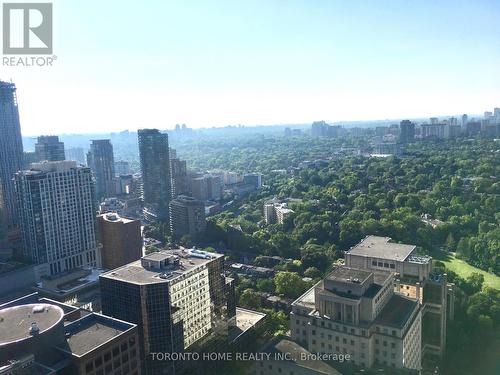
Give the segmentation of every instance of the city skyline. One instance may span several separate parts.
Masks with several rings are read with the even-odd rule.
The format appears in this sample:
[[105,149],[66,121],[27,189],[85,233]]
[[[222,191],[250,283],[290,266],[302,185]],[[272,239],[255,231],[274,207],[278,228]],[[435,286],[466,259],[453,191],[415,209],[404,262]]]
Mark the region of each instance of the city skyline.
[[[303,1],[242,4],[236,5],[221,1],[209,4],[170,2],[166,5],[156,2],[144,7],[125,7],[113,2],[102,4],[54,3],[54,53],[59,57],[52,67],[3,67],[2,80],[12,79],[18,87],[23,135],[41,134],[49,123],[55,134],[65,133],[69,122],[77,132],[117,131],[153,127],[170,130],[177,123],[185,123],[192,128],[233,125],[309,123],[321,119],[331,122],[429,117],[447,114],[480,113],[500,103],[500,79],[497,75],[500,52],[495,47],[500,31],[496,17],[500,11],[498,2],[476,1],[406,4],[392,1],[364,4],[345,2],[318,2],[313,6]],[[125,26],[133,22],[138,26],[131,29]],[[110,24],[111,14],[118,20]]]

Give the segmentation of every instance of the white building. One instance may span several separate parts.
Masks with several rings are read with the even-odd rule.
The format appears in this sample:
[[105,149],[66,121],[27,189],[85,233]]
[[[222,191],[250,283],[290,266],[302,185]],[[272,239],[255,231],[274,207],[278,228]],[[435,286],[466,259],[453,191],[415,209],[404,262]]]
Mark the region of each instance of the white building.
[[270,224],[277,223],[282,225],[287,216],[295,212],[288,208],[286,203],[278,203],[274,202],[272,203],[266,203],[264,206],[264,217],[266,224]]
[[78,166],[75,161],[38,162],[33,164],[30,170],[16,172],[15,179],[16,192],[23,243],[24,255],[38,265],[43,265],[41,275],[54,275],[80,267],[100,267],[100,249],[96,241],[95,224],[94,189],[91,172],[89,168]]

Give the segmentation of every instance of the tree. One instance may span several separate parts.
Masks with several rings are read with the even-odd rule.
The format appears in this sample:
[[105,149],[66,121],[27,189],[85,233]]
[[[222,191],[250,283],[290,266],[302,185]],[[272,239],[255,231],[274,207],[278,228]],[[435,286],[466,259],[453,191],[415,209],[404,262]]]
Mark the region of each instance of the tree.
[[275,277],[276,292],[282,294],[290,298],[296,298],[302,294],[307,286],[306,284],[298,274],[293,272],[278,272]]
[[245,289],[240,297],[239,302],[239,306],[255,309],[261,307],[261,300],[259,296],[251,289]]
[[275,284],[273,279],[259,279],[256,284],[258,290],[264,292],[270,293],[274,293],[275,291]]
[[318,278],[320,278],[322,275],[321,271],[314,267],[308,267],[304,273],[305,278],[306,277],[309,277],[313,279]]
[[484,281],[484,276],[481,274],[474,272],[468,276],[466,280],[467,284],[467,289],[465,290],[467,294],[471,295],[481,291]]

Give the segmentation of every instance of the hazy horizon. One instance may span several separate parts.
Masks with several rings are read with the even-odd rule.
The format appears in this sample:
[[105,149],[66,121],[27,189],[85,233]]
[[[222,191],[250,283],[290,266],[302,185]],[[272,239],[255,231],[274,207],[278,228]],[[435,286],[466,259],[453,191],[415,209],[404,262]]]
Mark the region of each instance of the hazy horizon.
[[148,127],[173,128],[176,123],[184,123],[193,128],[241,124],[248,126],[259,124],[307,124],[319,119],[329,122],[372,121],[379,119],[426,118],[451,113],[482,113],[500,105],[500,50],[497,45],[500,38],[500,2],[491,0],[469,1],[433,1],[405,2],[390,0],[374,2],[282,0],[239,3],[224,1],[203,2],[151,1],[147,5],[129,1],[63,1],[54,2],[54,53],[57,57],[53,67],[2,67],[0,78],[17,84],[22,131],[24,135],[74,133],[110,132]]

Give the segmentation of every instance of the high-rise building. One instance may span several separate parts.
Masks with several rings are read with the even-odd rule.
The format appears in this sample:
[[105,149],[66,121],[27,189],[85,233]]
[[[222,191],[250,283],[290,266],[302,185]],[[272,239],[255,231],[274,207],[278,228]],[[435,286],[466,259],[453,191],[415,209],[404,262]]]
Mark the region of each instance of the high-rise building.
[[0,306],[2,333],[0,337],[0,374],[5,375],[63,374],[86,375],[107,374],[114,375],[123,374],[140,375],[142,368],[139,356],[139,338],[137,325],[95,313],[84,313],[75,307],[44,298],[39,298],[36,292]]
[[204,202],[188,196],[180,196],[170,201],[170,226],[172,235],[175,239],[179,239],[184,235],[189,235],[195,237],[204,232],[206,228],[205,209]]
[[217,201],[221,199],[222,197],[222,189],[223,189],[221,177],[216,175],[206,175],[205,178],[206,183],[207,187],[206,189],[207,195],[207,199],[209,200],[213,200]]
[[84,149],[80,147],[75,147],[73,148],[69,148],[65,149],[66,160],[72,160],[76,161],[80,164],[82,165],[86,165],[86,160],[85,156]]
[[172,185],[172,195],[175,199],[176,196],[188,194],[188,181],[186,161],[175,158],[171,158],[170,161],[171,165]]
[[110,269],[114,269],[141,258],[143,242],[141,232],[141,224],[139,220],[134,220],[121,217],[116,213],[107,213],[97,216],[97,236],[98,240],[102,245],[101,253],[102,263],[102,267]]
[[243,177],[243,181],[244,183],[253,185],[255,188],[256,189],[260,189],[262,186],[262,174],[258,173],[252,173],[248,174],[245,174]]
[[60,161],[65,160],[65,154],[64,143],[59,141],[59,136],[39,136],[35,145],[35,152],[37,156],[38,161]]
[[15,84],[6,82],[0,81],[0,213],[3,213],[3,218],[9,228],[14,227],[17,223],[15,191],[13,179],[15,173],[22,169],[23,163],[23,149]]
[[85,167],[77,166],[75,161],[33,163],[30,170],[17,172],[15,176],[15,182],[19,219],[21,226],[24,256],[36,264],[45,266],[40,274],[53,275],[79,267],[100,267],[100,255],[95,233],[95,223],[94,186],[90,169]]
[[496,107],[495,109],[494,107],[494,114],[493,112],[494,122],[496,124],[500,124],[500,108]]
[[129,162],[125,161],[116,161],[115,164],[115,170],[116,176],[124,175],[128,175],[131,173],[130,164]]
[[399,138],[401,143],[405,144],[414,142],[415,136],[415,124],[408,120],[402,120],[400,124],[400,134]]
[[463,114],[462,117],[461,129],[462,133],[465,133],[467,128],[468,119],[468,115],[467,114]]
[[208,199],[207,184],[206,177],[204,176],[197,176],[195,177],[190,179],[190,190],[191,194],[190,195],[194,198],[198,200],[204,201]]
[[142,196],[145,207],[145,215],[150,219],[157,219],[161,221],[169,221],[168,206],[172,195],[168,135],[160,133],[158,129],[140,129],[138,133],[140,160],[142,176]]
[[151,253],[134,262],[108,272],[100,276],[100,283],[102,298],[102,309],[104,314],[135,323],[139,326],[139,334],[141,342],[141,358],[145,361],[146,374],[176,374],[180,361],[155,361],[151,353],[182,353],[208,335],[214,328],[232,316],[236,312],[224,311],[227,304],[225,281],[223,273],[224,255],[192,249],[179,249]]
[[87,155],[87,164],[91,169],[95,177],[96,197],[99,201],[103,198],[113,197],[116,193],[115,168],[113,151],[113,147],[109,139],[104,140],[92,140],[89,151]]

